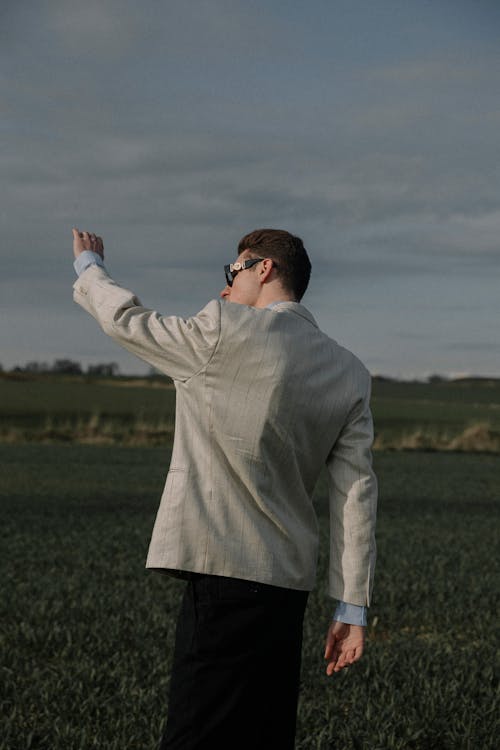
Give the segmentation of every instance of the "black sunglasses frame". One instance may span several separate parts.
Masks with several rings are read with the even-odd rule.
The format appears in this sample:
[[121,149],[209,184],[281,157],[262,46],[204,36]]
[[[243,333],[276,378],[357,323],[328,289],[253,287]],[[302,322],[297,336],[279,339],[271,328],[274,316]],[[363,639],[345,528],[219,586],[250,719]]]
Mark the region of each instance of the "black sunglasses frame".
[[228,264],[224,266],[224,269],[227,286],[232,287],[234,279],[238,273],[242,270],[248,269],[254,265],[266,259],[264,258],[252,258],[247,260],[239,262]]

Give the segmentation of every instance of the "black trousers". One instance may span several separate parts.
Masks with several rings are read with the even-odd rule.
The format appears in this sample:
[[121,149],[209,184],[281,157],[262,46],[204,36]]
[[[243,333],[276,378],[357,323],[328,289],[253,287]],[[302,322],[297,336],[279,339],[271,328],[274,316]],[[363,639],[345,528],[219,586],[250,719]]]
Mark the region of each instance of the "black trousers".
[[159,750],[224,750],[237,748],[241,750],[293,750],[294,744],[300,672],[303,619],[308,593],[239,579],[194,574],[186,586],[178,621],[170,687],[168,719]]

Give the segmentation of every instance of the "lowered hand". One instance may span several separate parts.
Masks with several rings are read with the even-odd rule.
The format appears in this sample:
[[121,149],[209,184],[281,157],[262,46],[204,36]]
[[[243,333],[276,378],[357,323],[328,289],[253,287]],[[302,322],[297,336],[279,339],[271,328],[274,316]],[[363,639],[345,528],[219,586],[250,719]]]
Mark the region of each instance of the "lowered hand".
[[325,658],[328,662],[326,670],[326,674],[329,676],[352,664],[360,659],[363,653],[366,628],[363,626],[346,624],[335,620],[330,626],[327,635],[325,654]]

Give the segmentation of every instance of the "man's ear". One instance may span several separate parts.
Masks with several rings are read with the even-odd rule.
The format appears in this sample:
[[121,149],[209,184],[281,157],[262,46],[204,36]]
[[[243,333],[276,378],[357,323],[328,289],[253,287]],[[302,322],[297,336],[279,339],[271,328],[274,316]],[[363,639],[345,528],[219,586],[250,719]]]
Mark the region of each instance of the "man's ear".
[[259,267],[259,280],[261,283],[265,283],[270,275],[273,269],[273,262],[270,258],[265,258],[262,262]]

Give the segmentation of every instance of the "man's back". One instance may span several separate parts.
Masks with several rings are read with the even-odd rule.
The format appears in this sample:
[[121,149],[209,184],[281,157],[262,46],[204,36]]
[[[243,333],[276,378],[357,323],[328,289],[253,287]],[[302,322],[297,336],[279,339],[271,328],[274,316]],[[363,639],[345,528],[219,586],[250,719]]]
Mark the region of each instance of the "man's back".
[[[319,330],[311,314],[301,305],[288,301],[268,310],[224,303],[210,303],[203,313],[218,318],[210,330],[220,329],[205,352],[206,364],[190,377],[176,380],[177,396],[176,434],[172,460],[148,555],[148,568],[172,568],[249,579],[291,588],[309,590],[314,586],[318,538],[316,516],[310,499],[317,479],[352,409],[365,398],[370,376],[358,360]],[[195,327],[195,317],[188,322]]]

